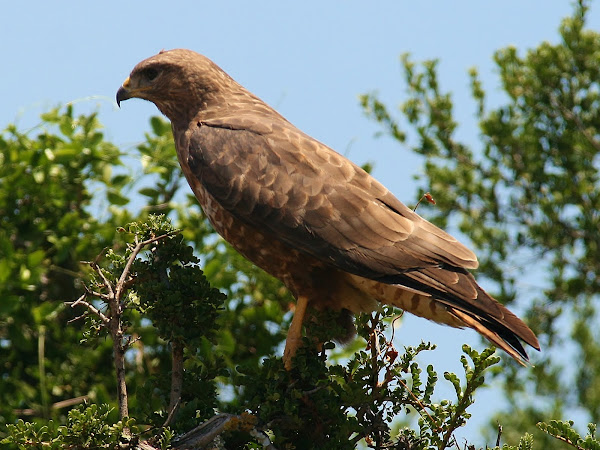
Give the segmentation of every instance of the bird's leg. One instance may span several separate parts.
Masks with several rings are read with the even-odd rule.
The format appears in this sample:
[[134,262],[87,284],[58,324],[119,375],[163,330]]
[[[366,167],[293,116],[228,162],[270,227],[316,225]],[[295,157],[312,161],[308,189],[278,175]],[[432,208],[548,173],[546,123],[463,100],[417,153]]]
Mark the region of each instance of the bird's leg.
[[297,349],[301,346],[302,340],[302,327],[308,303],[308,298],[304,296],[300,295],[297,300],[295,312],[287,335],[285,348],[283,356],[284,365],[287,370],[291,370],[291,359],[295,356]]

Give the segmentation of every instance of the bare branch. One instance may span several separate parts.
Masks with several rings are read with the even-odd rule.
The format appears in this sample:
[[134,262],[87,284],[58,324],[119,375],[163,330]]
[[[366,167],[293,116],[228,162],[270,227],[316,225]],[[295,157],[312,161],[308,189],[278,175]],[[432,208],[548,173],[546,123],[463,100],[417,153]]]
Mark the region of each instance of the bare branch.
[[172,346],[172,368],[170,402],[168,409],[168,417],[162,427],[166,427],[172,420],[176,414],[176,413],[181,401],[181,396],[183,381],[183,357],[184,347],[182,343],[174,340],[171,344]]
[[84,313],[74,318],[67,321],[68,324],[70,324],[78,321],[82,319],[83,319],[89,315],[89,311],[85,311]]
[[[89,309],[92,313],[96,315],[101,319],[103,323],[108,324],[110,323],[110,319],[103,313],[98,309],[84,299],[89,294],[85,293],[79,299],[74,302],[65,302],[65,304],[71,306],[73,309],[75,306],[82,305]],[[75,319],[71,319],[73,321],[77,320],[83,316],[80,316]]]
[[237,416],[225,413],[222,413],[215,416],[172,442],[174,448],[179,449],[198,447],[202,448],[211,442],[221,433],[222,433],[228,423]]
[[82,403],[88,400],[90,396],[84,395],[65,400],[60,401],[55,403],[52,405],[52,409],[59,409],[71,406]]
[[244,413],[240,415],[234,415],[225,413],[221,413],[213,417],[184,435],[177,438],[172,442],[173,448],[177,449],[198,448],[203,448],[215,440],[221,433],[227,429],[231,430],[235,429],[244,430],[259,441],[259,442],[266,450],[277,450],[265,432],[255,427],[256,418],[250,414]]
[[113,289],[112,283],[107,279],[99,265],[98,265],[95,260],[91,265],[91,266],[102,279],[104,285],[107,289],[109,291],[108,298],[110,301],[110,298],[114,298],[115,294],[114,290]]
[[[55,410],[74,405],[84,402],[90,398],[86,395],[82,396],[76,397],[69,399],[60,401],[55,403],[51,405],[51,409]],[[41,410],[33,409],[16,409],[12,411],[15,415],[22,416],[38,416],[42,414]]]

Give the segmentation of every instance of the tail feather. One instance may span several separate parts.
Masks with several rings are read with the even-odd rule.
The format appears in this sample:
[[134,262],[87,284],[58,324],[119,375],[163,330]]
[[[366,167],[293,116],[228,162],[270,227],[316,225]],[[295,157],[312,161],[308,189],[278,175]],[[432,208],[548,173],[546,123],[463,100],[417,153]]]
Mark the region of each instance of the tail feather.
[[[408,287],[404,285],[383,283],[351,275],[351,283],[357,288],[383,303],[393,305],[418,316],[443,324],[459,328],[468,327],[475,330],[524,366],[529,359],[523,342],[540,351],[538,339],[530,328],[520,319],[503,305],[495,300],[480,287],[469,272],[459,272],[454,275],[454,283],[446,283],[451,287],[444,290],[412,281]],[[456,294],[464,292],[462,297]],[[446,274],[452,282],[450,275]]]
[[[528,355],[516,334],[501,324],[490,322],[480,317],[474,316],[457,309],[452,309],[450,313],[486,338],[499,348],[503,350],[519,363],[525,366],[529,359]],[[539,343],[535,348],[539,350]]]

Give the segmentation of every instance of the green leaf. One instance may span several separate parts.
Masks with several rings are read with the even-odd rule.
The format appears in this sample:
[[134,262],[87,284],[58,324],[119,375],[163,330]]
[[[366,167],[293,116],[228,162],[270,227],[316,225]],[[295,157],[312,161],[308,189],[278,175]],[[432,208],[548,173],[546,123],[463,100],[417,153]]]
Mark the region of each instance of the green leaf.
[[142,195],[152,198],[157,198],[160,194],[158,190],[154,188],[143,188],[138,190],[138,192]]
[[119,206],[123,206],[129,203],[130,200],[122,195],[120,192],[113,190],[109,190],[106,195],[108,200],[111,204]]
[[127,184],[131,181],[131,177],[128,175],[123,174],[119,174],[112,177],[111,181],[110,179],[110,184],[111,186],[122,187]]
[[46,253],[44,250],[40,249],[32,252],[27,255],[27,263],[29,267],[34,268],[41,264],[46,255]]

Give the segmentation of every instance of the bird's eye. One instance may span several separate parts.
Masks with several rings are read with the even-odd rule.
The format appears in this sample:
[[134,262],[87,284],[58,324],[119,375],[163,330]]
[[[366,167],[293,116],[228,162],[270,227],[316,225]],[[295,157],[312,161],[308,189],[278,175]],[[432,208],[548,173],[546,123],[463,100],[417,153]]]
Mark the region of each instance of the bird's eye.
[[153,68],[148,68],[143,71],[143,75],[148,81],[152,81],[156,79],[158,75],[159,71]]

